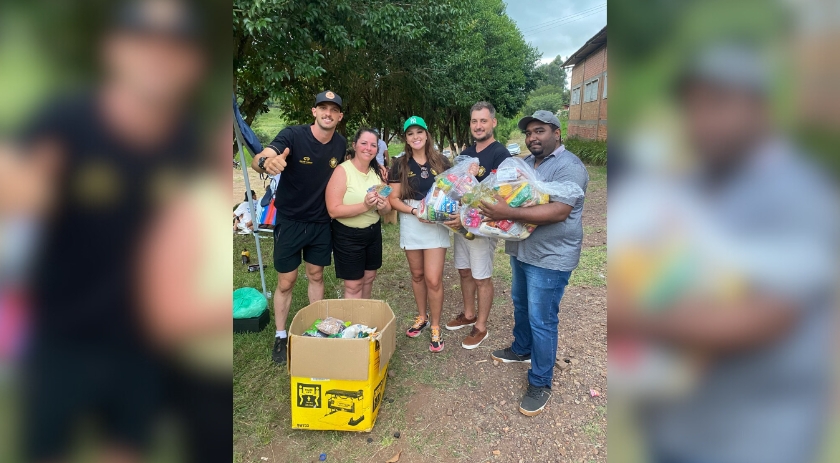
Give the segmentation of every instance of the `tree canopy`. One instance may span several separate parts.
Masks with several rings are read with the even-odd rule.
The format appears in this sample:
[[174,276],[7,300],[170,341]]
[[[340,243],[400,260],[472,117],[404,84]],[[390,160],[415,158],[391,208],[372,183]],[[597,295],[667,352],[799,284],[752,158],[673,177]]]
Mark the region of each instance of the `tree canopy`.
[[307,0],[303,1],[273,0],[264,1],[234,0],[234,90],[242,102],[243,115],[249,123],[272,102],[277,103],[291,122],[311,122],[310,110],[315,94],[329,87],[344,99],[345,118],[338,129],[345,134],[362,125],[382,128],[386,138],[401,127],[402,121],[414,114],[423,116],[439,145],[468,142],[469,107],[478,100],[491,101],[502,116],[514,117],[541,76],[535,69],[540,54],[525,41],[514,23],[506,14],[503,0],[443,0],[432,2],[421,0]]

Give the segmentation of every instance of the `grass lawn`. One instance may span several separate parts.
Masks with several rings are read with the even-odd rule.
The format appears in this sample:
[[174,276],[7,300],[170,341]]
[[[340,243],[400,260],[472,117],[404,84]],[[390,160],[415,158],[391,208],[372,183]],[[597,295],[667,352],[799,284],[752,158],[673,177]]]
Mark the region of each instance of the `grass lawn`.
[[[307,431],[290,429],[290,391],[289,378],[285,368],[274,365],[270,356],[274,335],[273,310],[271,324],[262,333],[234,335],[234,462],[261,462],[264,456],[271,461],[310,461],[325,452],[330,462],[383,461],[391,457],[396,444],[432,459],[437,452],[452,460],[467,457],[471,446],[457,448],[434,440],[432,430],[423,431],[429,423],[419,416],[414,398],[419,388],[440,392],[475,387],[475,380],[463,375],[447,375],[441,374],[464,354],[456,339],[448,338],[446,349],[440,354],[428,355],[428,343],[407,338],[402,333],[416,313],[405,255],[399,248],[399,225],[390,224],[383,227],[383,264],[373,288],[373,298],[387,301],[397,317],[397,347],[388,369],[395,373],[387,382],[383,407],[374,430],[369,434],[332,431]],[[579,268],[574,272],[570,287],[604,288],[605,280],[601,277],[606,271],[606,245],[584,249]],[[249,273],[240,260],[241,250],[249,249],[252,262],[257,261],[254,237],[234,235],[234,287],[260,287],[259,272]],[[511,304],[509,294],[499,290],[510,287],[511,275],[509,261],[501,241],[494,262],[494,279],[497,289],[494,305]],[[460,286],[450,250],[447,254],[447,268],[444,279],[445,298],[444,319],[460,302]],[[266,285],[273,292],[278,278],[272,264],[273,239],[260,240],[266,271]],[[308,303],[306,278],[301,266],[289,318]],[[325,298],[341,298],[343,291],[341,281],[335,278],[333,266],[325,269]],[[604,168],[592,168],[591,175],[595,181],[606,174]],[[403,430],[403,439],[393,437],[394,430]],[[465,430],[465,437],[475,430]]]

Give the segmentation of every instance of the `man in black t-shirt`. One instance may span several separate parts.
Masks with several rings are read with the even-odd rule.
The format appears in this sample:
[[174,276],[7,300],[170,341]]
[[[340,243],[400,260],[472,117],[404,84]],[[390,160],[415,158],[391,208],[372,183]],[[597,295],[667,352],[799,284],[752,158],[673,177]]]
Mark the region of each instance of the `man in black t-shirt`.
[[252,168],[258,172],[273,175],[283,172],[276,190],[274,202],[277,210],[277,216],[275,229],[274,265],[278,273],[278,283],[274,296],[276,333],[272,356],[275,363],[282,364],[286,363],[287,337],[285,327],[302,253],[308,280],[308,294],[310,304],[324,298],[323,268],[331,264],[331,219],[327,211],[324,197],[327,184],[335,167],[343,161],[346,149],[346,139],[335,131],[336,127],[343,117],[341,98],[329,89],[317,95],[312,112],[315,122],[311,125],[299,125],[284,128],[265,149],[253,158]]
[[[479,236],[467,241],[459,232],[454,237],[454,261],[460,275],[464,307],[463,311],[445,325],[448,330],[458,330],[467,326],[472,326],[470,334],[463,340],[462,345],[465,349],[475,349],[488,335],[486,326],[493,299],[494,291],[492,279],[493,262],[497,240]],[[506,159],[510,157],[508,150],[494,138],[493,131],[497,124],[493,104],[481,101],[472,106],[470,123],[471,133],[476,142],[460,154],[479,159],[479,170],[476,178],[480,181],[484,179]],[[458,218],[445,224],[454,228],[461,227],[460,219]],[[476,294],[479,309],[476,313]]]

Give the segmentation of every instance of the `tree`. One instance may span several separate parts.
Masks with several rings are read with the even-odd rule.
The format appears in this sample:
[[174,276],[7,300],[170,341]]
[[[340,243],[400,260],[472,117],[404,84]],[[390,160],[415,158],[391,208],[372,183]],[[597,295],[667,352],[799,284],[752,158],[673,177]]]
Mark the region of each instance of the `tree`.
[[523,114],[532,114],[538,110],[546,110],[555,113],[561,109],[562,109],[564,103],[562,95],[557,93],[552,93],[529,98],[522,110]]
[[567,75],[566,70],[562,67],[562,63],[565,61],[559,54],[555,59],[548,63],[542,64],[536,68],[538,84],[538,86],[551,85],[562,88],[566,88]]
[[493,102],[500,114],[513,116],[524,103],[527,95],[536,85],[535,63],[539,56],[535,49],[526,44],[515,24],[506,14],[503,0],[443,0],[432,2],[417,0],[356,0],[350,5],[349,0],[328,1],[324,0],[255,2],[235,0],[234,17],[235,52],[234,57],[235,89],[242,102],[242,111],[249,123],[259,112],[267,110],[266,101],[277,102],[289,122],[311,122],[310,109],[313,96],[327,87],[342,96],[345,116],[337,130],[346,135],[363,125],[382,129],[384,139],[401,129],[402,121],[414,114],[423,116],[438,144],[468,142],[469,107],[479,99]]

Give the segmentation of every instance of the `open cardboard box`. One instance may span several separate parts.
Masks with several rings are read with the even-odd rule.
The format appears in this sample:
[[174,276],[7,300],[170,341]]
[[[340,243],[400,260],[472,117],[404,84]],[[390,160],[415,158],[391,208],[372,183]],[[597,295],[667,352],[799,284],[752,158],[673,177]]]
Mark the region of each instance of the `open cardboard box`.
[[[289,328],[288,368],[291,379],[292,428],[328,430],[372,431],[384,391],[388,363],[395,349],[395,317],[388,304],[378,300],[322,300],[301,309],[295,316]],[[301,334],[317,319],[324,319],[328,316],[377,328],[377,334],[372,338],[349,339],[308,337]]]

